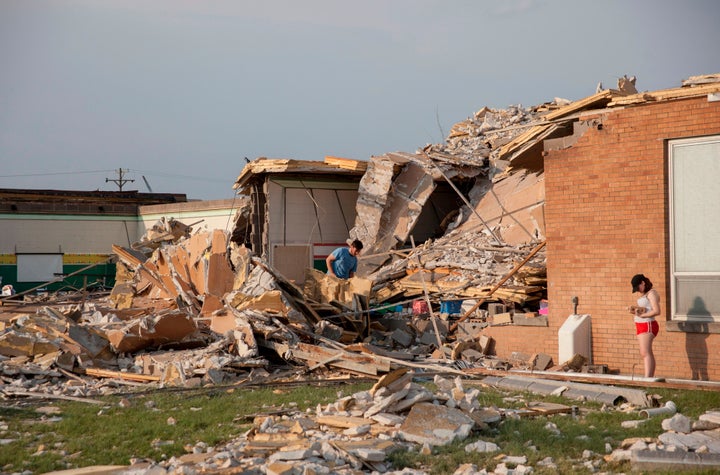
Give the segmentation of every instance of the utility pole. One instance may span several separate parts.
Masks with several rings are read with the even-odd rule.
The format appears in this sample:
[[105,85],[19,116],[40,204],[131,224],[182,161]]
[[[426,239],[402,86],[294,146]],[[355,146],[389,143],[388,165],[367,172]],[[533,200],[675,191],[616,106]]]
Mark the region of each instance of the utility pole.
[[123,187],[124,184],[128,182],[133,182],[136,180],[132,179],[124,179],[124,173],[128,171],[121,168],[119,168],[118,170],[117,168],[118,178],[116,179],[112,179],[106,178],[106,183],[109,182],[113,182],[118,185],[119,189],[119,191],[122,191]]

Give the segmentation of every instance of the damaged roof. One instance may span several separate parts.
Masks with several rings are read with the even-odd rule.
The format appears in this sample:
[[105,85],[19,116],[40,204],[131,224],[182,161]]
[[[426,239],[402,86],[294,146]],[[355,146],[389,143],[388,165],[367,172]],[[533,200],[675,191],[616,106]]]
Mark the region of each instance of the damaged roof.
[[261,157],[247,163],[233,185],[233,189],[242,195],[251,193],[246,187],[256,176],[270,175],[301,174],[305,173],[314,175],[358,177],[363,175],[367,167],[367,162],[351,159],[327,156],[324,161],[310,161],[291,159],[276,159]]

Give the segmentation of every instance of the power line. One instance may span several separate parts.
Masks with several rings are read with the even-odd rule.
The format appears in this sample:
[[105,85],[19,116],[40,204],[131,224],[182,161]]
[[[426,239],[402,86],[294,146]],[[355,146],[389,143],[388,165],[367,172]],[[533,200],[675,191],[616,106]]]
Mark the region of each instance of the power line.
[[0,178],[6,178],[29,177],[54,176],[57,175],[73,175],[84,174],[103,173],[107,173],[115,170],[95,170],[93,171],[83,171],[61,172],[42,173],[22,174],[4,175],[0,175]]
[[[176,178],[187,179],[197,181],[205,181],[221,183],[228,183],[229,180],[216,178],[208,178],[196,175],[192,176],[181,175],[164,173],[160,172],[144,170],[132,169],[125,169],[128,171],[144,174],[148,176],[156,176],[168,178]],[[231,181],[234,182],[234,177]]]
[[[0,178],[12,178],[35,177],[70,175],[109,173],[116,173],[118,169],[108,169],[104,170],[76,171],[55,172],[17,174],[4,175],[0,174]],[[200,176],[192,176],[172,174],[151,171],[147,171],[125,168],[123,172],[131,172],[144,173],[148,176],[156,176],[168,178],[176,178],[200,181],[206,181],[220,183],[227,183],[228,180],[216,178],[207,178]]]

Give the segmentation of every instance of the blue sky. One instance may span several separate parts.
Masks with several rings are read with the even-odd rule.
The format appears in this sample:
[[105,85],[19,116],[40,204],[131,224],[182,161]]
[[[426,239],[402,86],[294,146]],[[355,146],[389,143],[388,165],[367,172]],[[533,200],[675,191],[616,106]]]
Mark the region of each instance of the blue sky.
[[117,169],[127,170],[125,189],[148,191],[144,176],[153,192],[186,193],[189,199],[232,199],[232,184],[249,157],[321,160],[327,155],[365,160],[392,151],[414,152],[428,143],[442,143],[451,126],[485,106],[502,109],[512,104],[533,106],[560,97],[574,101],[593,94],[598,83],[615,88],[618,76],[635,75],[639,91],[676,87],[689,76],[719,72],[720,2],[712,0],[637,0],[633,1],[539,0],[474,1],[466,0],[261,0],[1,0],[0,5],[0,188],[87,190],[116,190]]

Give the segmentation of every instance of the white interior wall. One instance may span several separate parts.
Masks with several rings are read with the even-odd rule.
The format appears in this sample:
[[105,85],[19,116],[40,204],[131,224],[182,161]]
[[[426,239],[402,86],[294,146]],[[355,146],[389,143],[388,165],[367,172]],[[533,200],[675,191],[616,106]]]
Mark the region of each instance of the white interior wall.
[[357,190],[351,189],[303,188],[290,188],[271,182],[268,188],[269,234],[270,246],[295,244],[310,245],[316,243],[337,243],[346,241],[355,219],[355,205],[358,195]]

